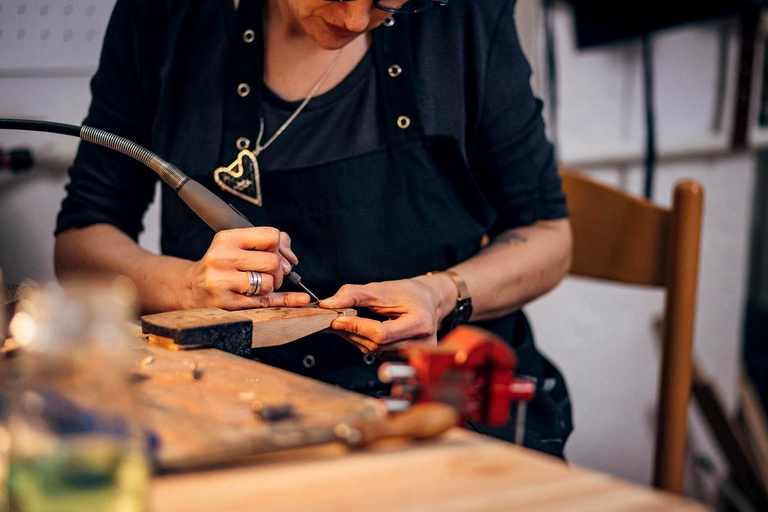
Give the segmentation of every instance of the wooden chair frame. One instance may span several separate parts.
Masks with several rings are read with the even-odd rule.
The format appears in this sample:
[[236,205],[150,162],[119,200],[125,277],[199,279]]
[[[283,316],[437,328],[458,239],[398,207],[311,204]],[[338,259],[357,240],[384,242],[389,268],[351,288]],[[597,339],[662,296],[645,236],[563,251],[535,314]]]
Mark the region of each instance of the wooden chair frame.
[[682,492],[686,449],[687,413],[691,387],[692,355],[703,199],[703,187],[695,181],[682,181],[675,186],[672,209],[666,209],[612,187],[602,184],[572,170],[562,170],[560,174],[568,201],[574,238],[572,274],[618,282],[662,287],[666,290],[665,313],[653,481],[655,487],[677,493]]

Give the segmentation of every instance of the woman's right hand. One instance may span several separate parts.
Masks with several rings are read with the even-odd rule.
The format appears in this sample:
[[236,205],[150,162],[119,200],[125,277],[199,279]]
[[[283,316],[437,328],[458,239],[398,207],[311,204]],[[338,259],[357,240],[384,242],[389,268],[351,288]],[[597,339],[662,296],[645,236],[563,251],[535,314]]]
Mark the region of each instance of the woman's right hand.
[[[311,301],[306,293],[278,292],[285,277],[299,261],[290,247],[290,236],[272,227],[254,227],[222,231],[217,233],[203,258],[190,266],[185,281],[188,287],[184,292],[184,309],[214,307],[231,310],[263,307],[286,306],[303,306]],[[262,285],[258,294],[248,296],[244,294],[249,288],[248,270],[262,273]]]

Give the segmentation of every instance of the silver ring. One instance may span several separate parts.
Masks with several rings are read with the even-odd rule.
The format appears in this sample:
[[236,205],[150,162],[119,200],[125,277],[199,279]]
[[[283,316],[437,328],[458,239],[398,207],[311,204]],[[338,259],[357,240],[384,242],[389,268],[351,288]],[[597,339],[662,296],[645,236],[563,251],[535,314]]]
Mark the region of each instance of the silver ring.
[[247,296],[255,295],[259,293],[261,289],[263,280],[261,272],[255,271],[250,271],[246,271],[249,281],[249,285],[248,289],[243,294]]

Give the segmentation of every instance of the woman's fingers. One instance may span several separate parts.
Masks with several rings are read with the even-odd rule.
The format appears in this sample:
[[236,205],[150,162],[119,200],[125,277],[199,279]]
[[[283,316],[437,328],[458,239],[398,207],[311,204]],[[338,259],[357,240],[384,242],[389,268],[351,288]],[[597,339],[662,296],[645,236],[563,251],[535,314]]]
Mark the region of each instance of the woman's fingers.
[[261,301],[262,307],[298,307],[308,305],[311,299],[308,294],[296,292],[273,292],[259,298]]
[[307,294],[294,292],[275,292],[264,295],[258,295],[248,296],[238,293],[231,293],[222,308],[231,310],[240,309],[248,309],[270,307],[300,307],[309,304],[310,298]]
[[249,270],[261,272],[265,277],[268,276],[274,281],[274,287],[269,290],[278,289],[282,286],[283,278],[286,273],[286,267],[290,273],[290,266],[287,261],[281,256],[274,253],[255,251],[246,251],[240,250],[237,255],[233,260],[234,268],[244,273]]
[[277,252],[280,246],[281,235],[280,231],[275,228],[269,227],[253,227],[220,231],[215,235],[214,240],[218,239],[223,243],[245,250],[253,250],[260,251]]
[[291,247],[291,239],[289,235],[284,232],[280,232],[280,251],[283,256],[288,260],[290,264],[294,265],[298,265],[298,259]]
[[[290,249],[290,236],[276,229],[267,226],[222,231],[216,234],[206,254],[192,268],[189,278],[193,285],[194,298],[191,304],[198,307],[211,306],[233,309],[278,306],[303,306],[309,302],[307,295],[302,293],[277,294],[273,292],[281,288],[285,275],[291,272],[293,263],[298,261],[295,254]],[[261,283],[258,293],[248,296],[244,294],[252,288],[248,272],[258,272]]]
[[[276,290],[274,277],[271,275],[260,271],[262,284],[257,293],[255,291],[253,295],[266,295]],[[244,294],[250,289],[250,280],[247,272],[237,272],[234,279],[238,282],[238,286],[229,288],[236,293]]]
[[334,329],[358,335],[371,341],[378,345],[385,345],[396,341],[412,339],[418,339],[430,336],[433,330],[427,315],[420,315],[413,313],[409,313],[392,320],[382,322],[362,317],[342,316],[334,320],[331,326]]
[[322,307],[335,309],[353,307],[368,307],[373,305],[380,300],[375,292],[373,283],[366,285],[343,285],[333,296],[323,300],[318,304]]
[[344,339],[357,348],[365,354],[369,354],[378,350],[378,345],[367,339],[347,332],[330,329],[325,332],[327,332],[336,335]]
[[422,345],[426,343],[436,345],[437,343],[436,337],[432,336],[399,341],[386,344],[378,344],[366,338],[356,334],[352,334],[348,332],[331,329],[329,332],[338,336],[344,339],[356,347],[365,354],[385,352],[395,352],[412,345]]
[[289,235],[274,228],[268,227],[255,227],[230,230],[219,232],[216,236],[223,239],[225,243],[231,244],[240,249],[253,251],[270,252],[277,254],[281,254],[284,258],[288,267],[284,269],[286,273],[290,272],[290,266],[298,264],[298,259],[291,247],[291,239]]
[[422,345],[426,344],[437,345],[437,340],[434,336],[432,337],[425,337],[425,338],[400,341],[392,343],[378,347],[378,352],[395,352],[413,345]]

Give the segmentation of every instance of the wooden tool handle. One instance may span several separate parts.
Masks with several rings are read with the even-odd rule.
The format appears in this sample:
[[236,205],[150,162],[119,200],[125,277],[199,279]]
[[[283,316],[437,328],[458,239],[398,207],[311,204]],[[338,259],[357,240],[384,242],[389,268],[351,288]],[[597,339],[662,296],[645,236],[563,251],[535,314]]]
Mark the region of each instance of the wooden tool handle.
[[460,417],[453,407],[442,403],[417,404],[407,411],[389,416],[381,419],[354,424],[350,435],[344,437],[348,444],[356,446],[363,446],[383,439],[401,437],[420,439],[425,439],[438,436],[452,427],[459,424]]

